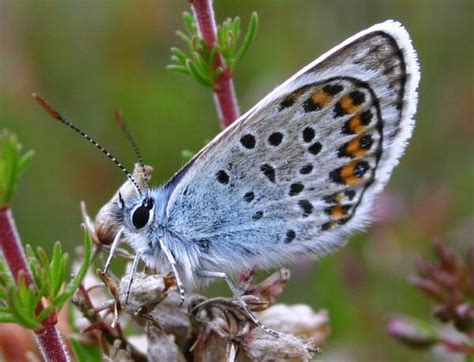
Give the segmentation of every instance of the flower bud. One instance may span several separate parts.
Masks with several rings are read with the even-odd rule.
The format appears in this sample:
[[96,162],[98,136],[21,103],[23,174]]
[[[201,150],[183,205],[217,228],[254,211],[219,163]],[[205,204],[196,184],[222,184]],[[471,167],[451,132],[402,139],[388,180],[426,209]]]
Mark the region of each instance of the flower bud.
[[428,348],[438,343],[439,339],[435,329],[430,325],[420,320],[415,319],[402,316],[391,318],[387,326],[388,333],[403,343],[411,347],[423,349]]

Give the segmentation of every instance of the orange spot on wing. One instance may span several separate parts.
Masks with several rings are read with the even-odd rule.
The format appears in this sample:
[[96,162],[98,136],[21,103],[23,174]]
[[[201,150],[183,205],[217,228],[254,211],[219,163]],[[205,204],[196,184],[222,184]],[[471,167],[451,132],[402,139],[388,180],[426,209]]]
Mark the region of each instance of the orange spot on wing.
[[341,179],[342,179],[345,184],[353,186],[359,184],[362,180],[363,178],[356,175],[355,174],[355,169],[358,163],[358,161],[354,161],[349,163],[342,167],[340,174]]
[[362,157],[367,154],[368,150],[361,148],[360,140],[360,136],[350,141],[346,148],[346,153],[352,157]]
[[333,97],[327,93],[322,89],[320,89],[312,95],[311,98],[313,102],[313,103],[318,104],[322,107],[325,106],[330,103]]
[[357,134],[362,132],[365,128],[364,124],[363,126],[360,117],[360,115],[358,114],[350,119],[349,124],[349,128],[350,128],[352,132]]
[[356,113],[360,108],[360,106],[354,104],[352,98],[349,96],[345,96],[340,100],[340,104],[342,108],[346,113],[351,114]]
[[354,170],[356,163],[354,162],[353,162],[346,164],[342,169],[340,175],[343,180],[345,180],[354,174]]
[[338,219],[344,216],[345,216],[345,212],[342,206],[343,205],[337,205],[333,207],[331,211],[331,216]]
[[353,186],[359,184],[362,180],[363,179],[356,176],[351,176],[345,179],[346,184]]

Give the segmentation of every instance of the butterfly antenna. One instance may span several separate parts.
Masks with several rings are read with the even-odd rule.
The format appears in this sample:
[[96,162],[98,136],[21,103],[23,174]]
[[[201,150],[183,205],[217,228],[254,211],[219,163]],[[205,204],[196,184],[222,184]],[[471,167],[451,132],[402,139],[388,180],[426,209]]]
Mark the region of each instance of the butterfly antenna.
[[67,126],[86,139],[99,150],[119,168],[126,176],[132,183],[138,194],[142,196],[142,192],[137,182],[133,176],[120,161],[117,160],[114,156],[91,137],[80,129],[70,121],[66,119],[55,109],[42,97],[38,93],[33,93],[33,97],[44,110],[53,118],[59,121],[63,124]]
[[144,160],[136,142],[131,133],[124,118],[123,113],[120,109],[116,109],[114,113],[117,127],[123,132],[131,146],[137,158],[142,169],[144,181],[147,188],[149,180],[148,175],[146,171]]

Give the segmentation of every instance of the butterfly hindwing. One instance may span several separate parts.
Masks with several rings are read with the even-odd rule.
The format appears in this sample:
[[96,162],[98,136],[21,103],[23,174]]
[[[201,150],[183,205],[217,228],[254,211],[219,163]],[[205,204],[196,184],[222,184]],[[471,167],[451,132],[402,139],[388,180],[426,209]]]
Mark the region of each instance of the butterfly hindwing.
[[171,182],[173,189],[167,207],[167,226],[180,242],[185,242],[199,252],[198,262],[203,269],[238,270],[254,266],[265,267],[306,255],[318,256],[343,245],[349,233],[364,226],[374,197],[387,181],[412,131],[419,75],[415,53],[407,32],[400,24],[390,21],[375,26],[349,39],[305,68],[276,89],[209,144]]

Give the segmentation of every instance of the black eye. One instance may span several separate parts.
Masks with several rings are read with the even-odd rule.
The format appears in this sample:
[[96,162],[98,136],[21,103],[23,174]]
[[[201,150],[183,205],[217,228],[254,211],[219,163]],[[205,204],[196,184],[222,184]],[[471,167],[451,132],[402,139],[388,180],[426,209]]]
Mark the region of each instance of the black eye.
[[133,211],[132,220],[133,225],[138,229],[142,228],[147,225],[148,222],[150,218],[151,210],[153,207],[153,201],[150,199],[148,199],[144,201],[142,205],[138,207]]
[[145,226],[148,222],[150,215],[150,210],[148,209],[144,206],[139,206],[133,213],[132,218],[132,222],[134,226],[138,229],[139,229]]

